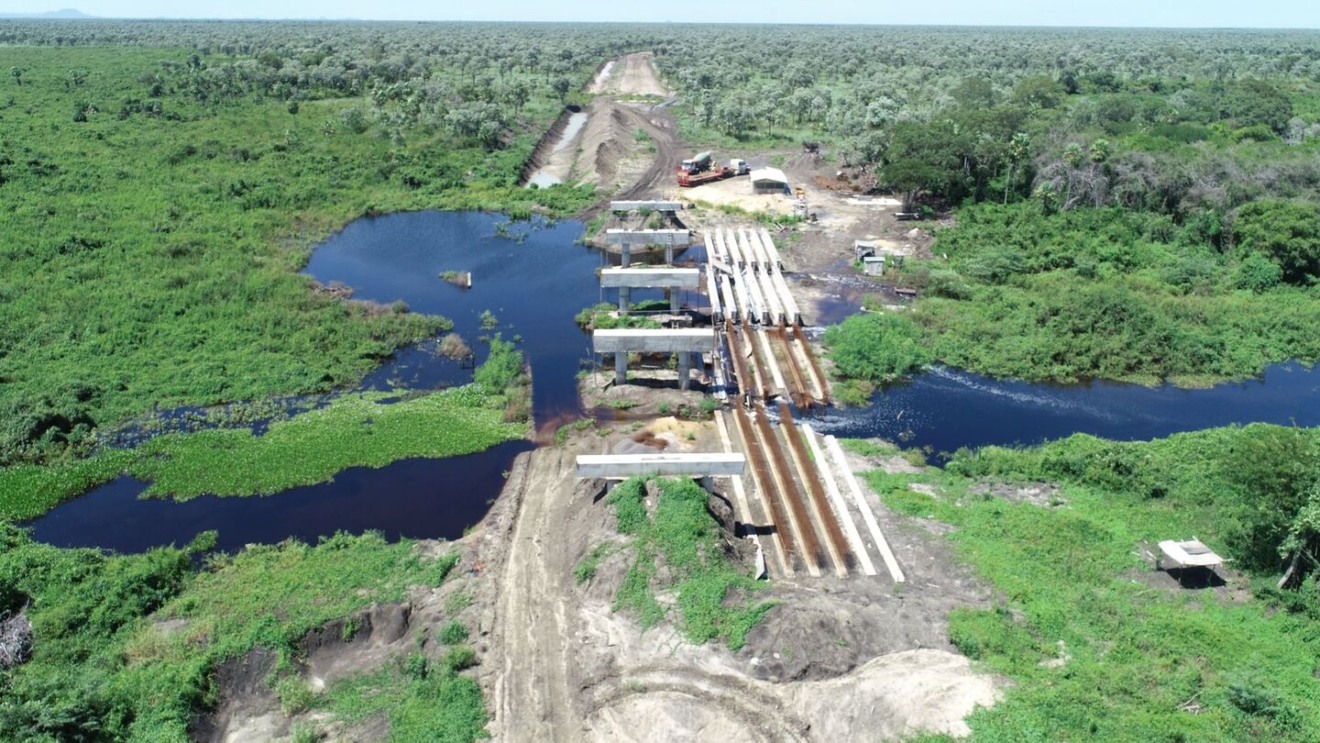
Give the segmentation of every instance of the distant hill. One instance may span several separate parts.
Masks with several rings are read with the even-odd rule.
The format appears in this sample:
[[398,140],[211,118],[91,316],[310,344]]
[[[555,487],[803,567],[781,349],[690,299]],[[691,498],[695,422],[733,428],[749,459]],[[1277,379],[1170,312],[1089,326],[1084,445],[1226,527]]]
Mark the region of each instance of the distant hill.
[[61,9],[61,10],[33,13],[0,13],[0,19],[87,19],[96,17],[84,13],[76,9]]

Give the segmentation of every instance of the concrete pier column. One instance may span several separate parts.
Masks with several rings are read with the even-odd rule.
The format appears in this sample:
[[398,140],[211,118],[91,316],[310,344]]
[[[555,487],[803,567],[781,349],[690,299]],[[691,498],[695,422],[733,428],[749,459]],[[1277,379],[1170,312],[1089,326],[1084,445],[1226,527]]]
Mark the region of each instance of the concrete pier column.
[[666,253],[666,265],[672,266],[674,263],[674,247],[672,244],[668,244],[665,249]]
[[626,315],[630,309],[630,287],[619,287],[619,313]]
[[621,267],[629,267],[630,263],[630,244],[625,242],[621,244]]
[[684,391],[689,390],[691,373],[691,352],[682,351],[678,353],[678,362],[679,388]]
[[615,385],[623,385],[627,383],[627,374],[628,354],[625,352],[615,352]]

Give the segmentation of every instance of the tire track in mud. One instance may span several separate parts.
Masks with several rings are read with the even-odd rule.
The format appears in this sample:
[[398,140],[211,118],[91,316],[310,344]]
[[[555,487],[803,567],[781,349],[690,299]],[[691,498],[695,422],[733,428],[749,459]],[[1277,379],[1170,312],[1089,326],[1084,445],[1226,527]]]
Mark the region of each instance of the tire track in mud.
[[806,741],[809,726],[786,710],[785,702],[779,696],[761,689],[746,679],[726,674],[711,674],[689,668],[660,666],[630,668],[623,677],[604,679],[590,687],[586,710],[588,719],[602,711],[634,697],[666,692],[686,696],[734,717],[768,741]]

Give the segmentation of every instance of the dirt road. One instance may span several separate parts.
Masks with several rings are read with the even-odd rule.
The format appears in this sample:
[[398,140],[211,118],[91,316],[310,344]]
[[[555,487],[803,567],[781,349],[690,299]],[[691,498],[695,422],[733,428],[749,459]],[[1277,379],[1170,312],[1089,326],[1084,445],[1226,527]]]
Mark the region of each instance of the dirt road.
[[667,97],[673,93],[659,77],[654,65],[654,54],[650,52],[641,52],[627,55],[607,63],[588,88],[587,92],[597,95],[632,96],[650,96]]
[[[896,595],[888,581],[855,578],[776,581],[766,598],[780,603],[737,654],[717,645],[692,646],[667,626],[643,632],[632,616],[613,612],[613,603],[632,555],[617,531],[602,481],[576,481],[575,455],[612,450],[628,436],[587,431],[558,446],[521,456],[497,505],[483,527],[479,551],[487,566],[478,600],[487,606],[481,683],[490,692],[493,736],[503,741],[709,740],[727,735],[762,741],[827,741],[894,738],[922,731],[966,734],[963,718],[979,705],[992,705],[998,695],[992,680],[972,669],[968,660],[948,650],[944,620],[950,607],[983,601],[973,583],[948,566],[936,543],[913,534],[903,540],[914,575],[904,594]],[[598,546],[607,554],[593,579],[579,584],[574,569]],[[672,435],[671,452],[705,436]]]
[[539,145],[533,158],[540,168],[531,176],[544,175],[554,181],[595,185],[603,196],[628,199],[638,197],[656,190],[670,179],[674,165],[681,157],[674,119],[667,107],[657,100],[670,94],[655,68],[651,53],[638,53],[607,63],[587,91],[597,96],[585,111],[586,123],[566,142],[559,136],[565,127],[558,127]]

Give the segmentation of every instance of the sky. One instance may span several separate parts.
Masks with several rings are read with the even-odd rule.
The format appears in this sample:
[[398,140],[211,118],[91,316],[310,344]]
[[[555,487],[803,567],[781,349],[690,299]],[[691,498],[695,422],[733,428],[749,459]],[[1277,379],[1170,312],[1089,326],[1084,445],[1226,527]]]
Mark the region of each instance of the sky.
[[1320,3],[1315,0],[1068,0],[763,0],[666,0],[631,3],[613,0],[373,0],[205,0],[35,0],[0,0],[0,13],[28,13],[73,8],[94,16],[129,18],[309,18],[391,20],[438,20],[672,22],[721,23],[845,23],[915,25],[1111,26],[1144,27],[1320,28]]

